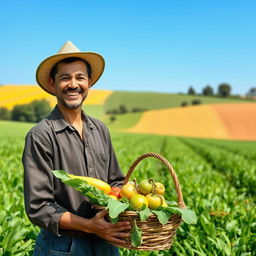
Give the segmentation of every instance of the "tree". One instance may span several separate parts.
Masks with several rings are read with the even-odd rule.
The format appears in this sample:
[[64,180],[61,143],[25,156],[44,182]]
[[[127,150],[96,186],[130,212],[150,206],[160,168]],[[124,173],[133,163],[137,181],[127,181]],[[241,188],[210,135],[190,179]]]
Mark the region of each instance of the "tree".
[[231,86],[227,83],[221,83],[218,87],[218,94],[222,97],[228,97],[230,95],[231,91]]
[[48,115],[50,113],[51,109],[51,107],[49,103],[46,99],[42,99],[40,100],[36,100],[31,103],[34,109],[36,120],[36,122],[38,122]]
[[33,106],[30,104],[21,104],[23,105],[18,105],[14,106],[14,107],[11,113],[12,119],[12,120],[16,121],[29,122],[36,122],[36,118]]
[[10,120],[11,118],[11,114],[9,110],[5,107],[0,107],[0,120]]
[[14,107],[11,113],[11,119],[15,121],[34,122],[38,122],[43,118],[47,116],[51,110],[51,109],[50,105],[48,101],[44,99],[40,100],[36,100],[28,104],[18,105],[14,106]]
[[193,87],[191,85],[188,90],[188,94],[191,95],[195,95],[196,93]]
[[256,87],[252,87],[247,94],[247,95],[252,97],[255,96],[256,96]]
[[203,95],[208,96],[212,96],[214,94],[213,89],[210,85],[207,85],[207,86],[203,88],[202,93]]
[[127,106],[121,105],[119,107],[119,112],[120,114],[124,114],[128,112],[127,108],[125,107]]

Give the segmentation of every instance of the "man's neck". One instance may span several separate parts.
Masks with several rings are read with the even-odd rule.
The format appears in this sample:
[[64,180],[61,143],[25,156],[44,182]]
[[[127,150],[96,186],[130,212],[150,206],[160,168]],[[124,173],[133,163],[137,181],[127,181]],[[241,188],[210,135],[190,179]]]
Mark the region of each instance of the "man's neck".
[[74,109],[70,109],[66,108],[61,105],[58,104],[58,107],[65,120],[65,121],[74,126],[79,125],[82,123],[81,110],[82,112],[81,107]]
[[58,107],[64,118],[66,122],[67,122],[73,126],[78,132],[80,136],[80,137],[83,141],[83,125],[81,113],[82,110],[81,107],[74,109],[70,109],[66,108],[63,106],[58,104]]

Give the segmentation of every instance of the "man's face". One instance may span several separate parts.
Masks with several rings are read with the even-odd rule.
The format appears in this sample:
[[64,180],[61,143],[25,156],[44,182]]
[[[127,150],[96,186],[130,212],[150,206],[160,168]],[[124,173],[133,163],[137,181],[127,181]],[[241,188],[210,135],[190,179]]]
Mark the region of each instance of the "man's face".
[[80,107],[87,96],[90,84],[90,80],[88,76],[86,65],[83,61],[79,60],[71,63],[59,63],[57,67],[58,71],[55,76],[55,81],[51,80],[51,83],[53,87],[59,104],[69,109],[75,109]]

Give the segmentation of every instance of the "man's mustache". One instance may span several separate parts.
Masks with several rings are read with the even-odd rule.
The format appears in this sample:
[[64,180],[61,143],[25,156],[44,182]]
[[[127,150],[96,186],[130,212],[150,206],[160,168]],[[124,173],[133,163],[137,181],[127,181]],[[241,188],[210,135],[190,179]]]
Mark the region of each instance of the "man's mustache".
[[84,90],[80,88],[66,88],[65,90],[64,88],[64,93],[69,92],[75,92],[82,93]]

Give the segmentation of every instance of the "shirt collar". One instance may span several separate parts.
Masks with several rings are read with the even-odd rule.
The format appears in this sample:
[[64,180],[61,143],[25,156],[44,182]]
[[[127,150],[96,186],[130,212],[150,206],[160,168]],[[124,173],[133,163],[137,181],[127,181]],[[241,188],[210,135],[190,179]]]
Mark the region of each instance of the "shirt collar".
[[[67,122],[66,122],[57,105],[55,107],[49,116],[49,120],[51,120],[55,131],[58,132],[63,130],[67,128],[72,129],[70,130],[75,131],[75,128]],[[82,120],[85,122],[86,126],[87,127],[93,130],[95,127],[94,123],[90,120],[86,114],[82,110]]]

